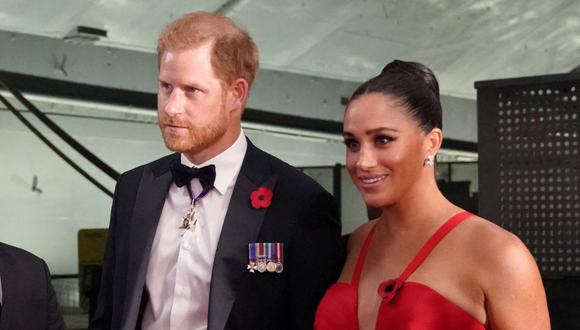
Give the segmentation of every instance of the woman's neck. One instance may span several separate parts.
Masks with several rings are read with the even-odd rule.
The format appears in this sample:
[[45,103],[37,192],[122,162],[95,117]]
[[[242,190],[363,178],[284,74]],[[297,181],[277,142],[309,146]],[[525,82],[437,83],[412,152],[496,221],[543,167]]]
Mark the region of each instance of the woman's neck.
[[416,232],[425,230],[431,227],[438,227],[449,217],[460,210],[444,197],[433,180],[432,184],[427,184],[410,190],[395,203],[382,208],[382,214],[379,220],[379,226],[383,226],[389,232],[395,233],[406,232]]

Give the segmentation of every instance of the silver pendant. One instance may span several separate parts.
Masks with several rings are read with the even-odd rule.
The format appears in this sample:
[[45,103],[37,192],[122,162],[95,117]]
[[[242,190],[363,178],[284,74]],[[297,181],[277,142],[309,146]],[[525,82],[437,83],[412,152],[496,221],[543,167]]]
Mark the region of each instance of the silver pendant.
[[197,221],[197,216],[195,210],[195,206],[197,205],[191,205],[187,212],[182,218],[181,224],[182,225],[178,228],[188,230],[190,229],[195,230],[195,228]]

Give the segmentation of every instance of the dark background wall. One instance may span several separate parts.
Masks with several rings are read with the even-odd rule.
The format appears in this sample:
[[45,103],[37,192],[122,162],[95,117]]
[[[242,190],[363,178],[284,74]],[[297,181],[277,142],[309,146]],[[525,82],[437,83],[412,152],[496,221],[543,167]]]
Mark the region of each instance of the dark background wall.
[[580,74],[566,74],[479,82],[475,84],[478,91],[479,202],[480,214],[519,236],[529,248],[536,259],[543,277],[554,329],[580,329],[580,117],[579,100]]

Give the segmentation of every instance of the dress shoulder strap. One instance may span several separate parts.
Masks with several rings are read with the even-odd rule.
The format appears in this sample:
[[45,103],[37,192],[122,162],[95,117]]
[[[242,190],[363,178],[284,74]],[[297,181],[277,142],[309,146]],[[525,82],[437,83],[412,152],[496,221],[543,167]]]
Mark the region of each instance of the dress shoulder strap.
[[448,220],[437,230],[423,246],[418,253],[407,267],[403,272],[399,278],[400,282],[405,282],[410,275],[416,270],[430,253],[443,238],[452,230],[464,220],[473,215],[467,211],[463,211],[458,213],[453,216]]
[[369,245],[376,228],[376,224],[374,224],[367,236],[361,248],[357,261],[353,275],[351,281],[351,285],[357,288],[359,283],[360,277],[362,270],[366,257],[368,250]]

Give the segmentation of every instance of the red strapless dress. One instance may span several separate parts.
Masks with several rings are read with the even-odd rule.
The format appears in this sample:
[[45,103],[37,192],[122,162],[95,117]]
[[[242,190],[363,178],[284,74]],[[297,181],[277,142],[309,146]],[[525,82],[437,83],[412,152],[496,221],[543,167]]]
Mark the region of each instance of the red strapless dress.
[[[383,282],[378,289],[378,293],[382,298],[376,322],[376,330],[388,329],[392,330],[427,329],[433,330],[444,329],[480,330],[486,328],[478,320],[434,290],[423,284],[406,280],[424,260],[443,237],[465,219],[472,215],[467,212],[461,212],[452,217],[436,231],[398,278]],[[374,226],[362,246],[352,278],[351,283],[336,283],[328,289],[317,310],[314,329],[319,330],[344,330],[359,329],[358,322],[358,287],[360,276],[369,245],[375,230]]]

